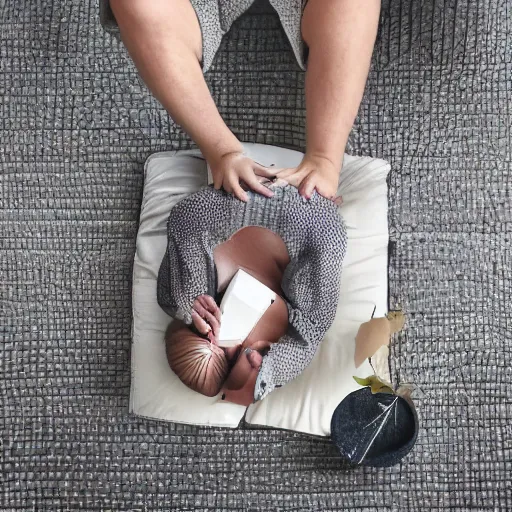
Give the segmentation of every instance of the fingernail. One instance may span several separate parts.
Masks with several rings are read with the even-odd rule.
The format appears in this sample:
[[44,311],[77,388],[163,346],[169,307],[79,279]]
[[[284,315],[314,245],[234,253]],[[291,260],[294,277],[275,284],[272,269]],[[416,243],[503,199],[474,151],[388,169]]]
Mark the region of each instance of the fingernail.
[[246,348],[244,351],[244,352],[247,356],[251,354],[253,350],[250,348]]

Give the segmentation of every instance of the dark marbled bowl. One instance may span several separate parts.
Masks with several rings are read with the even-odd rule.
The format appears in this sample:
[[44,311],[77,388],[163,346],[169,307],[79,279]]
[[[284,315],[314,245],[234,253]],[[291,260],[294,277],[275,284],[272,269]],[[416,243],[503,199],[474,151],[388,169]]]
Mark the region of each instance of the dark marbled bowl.
[[370,388],[366,387],[349,394],[338,406],[334,412],[331,422],[331,439],[338,448],[345,459],[353,464],[378,467],[385,467],[394,465],[410,452],[416,441],[419,428],[418,418],[414,405],[411,400],[393,394],[383,393],[372,394]]

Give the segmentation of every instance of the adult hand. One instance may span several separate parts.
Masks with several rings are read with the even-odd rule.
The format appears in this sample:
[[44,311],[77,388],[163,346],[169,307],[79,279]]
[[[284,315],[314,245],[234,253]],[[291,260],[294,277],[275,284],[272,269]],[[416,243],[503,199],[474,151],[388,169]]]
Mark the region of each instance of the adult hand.
[[262,178],[272,178],[276,175],[276,171],[263,166],[255,162],[241,152],[237,152],[226,153],[218,158],[208,160],[212,174],[214,186],[217,189],[222,188],[244,202],[248,201],[248,196],[243,187],[250,189],[266,197],[273,197],[273,192],[262,183]]
[[299,166],[294,168],[282,169],[277,172],[277,177],[286,181],[299,189],[299,193],[305,198],[310,199],[315,190],[321,195],[329,199],[334,200],[338,187],[339,173],[340,169],[329,159],[325,157],[316,155],[308,155],[307,152]]

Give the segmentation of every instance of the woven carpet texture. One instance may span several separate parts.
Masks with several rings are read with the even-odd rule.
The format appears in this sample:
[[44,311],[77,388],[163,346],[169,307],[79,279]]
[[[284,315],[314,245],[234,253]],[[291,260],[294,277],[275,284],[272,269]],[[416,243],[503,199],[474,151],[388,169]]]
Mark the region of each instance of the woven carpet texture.
[[[409,317],[405,331],[394,339],[392,374],[395,383],[411,382],[422,427],[415,450],[399,465],[388,469],[346,468],[329,442],[287,432],[240,428],[234,431],[168,424],[128,415],[130,372],[131,273],[146,158],[154,152],[192,147],[190,142],[143,86],[121,42],[99,25],[98,6],[95,0],[3,0],[0,4],[0,511],[288,511],[512,511],[512,436],[511,367],[512,207],[511,142],[512,66],[512,0],[383,0],[379,33],[366,92],[350,141],[348,152],[390,160],[390,308],[402,307]],[[235,23],[206,79],[226,122],[242,140],[305,149],[303,78],[273,9],[261,2]]]

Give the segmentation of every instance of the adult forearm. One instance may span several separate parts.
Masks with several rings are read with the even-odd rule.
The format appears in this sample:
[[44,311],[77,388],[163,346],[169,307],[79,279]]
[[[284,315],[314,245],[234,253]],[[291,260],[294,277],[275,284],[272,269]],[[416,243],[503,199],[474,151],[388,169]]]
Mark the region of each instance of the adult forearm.
[[306,79],[306,104],[307,154],[329,159],[336,168],[340,169],[345,147],[363,95],[377,30],[380,7],[380,0],[363,0],[359,1],[347,0],[309,0],[303,19],[303,36],[310,49]]
[[[155,96],[163,105],[176,123],[180,125],[199,147],[205,157],[209,160],[226,153],[241,150],[241,144],[225,124],[217,109],[204,80],[201,68],[195,56],[185,46],[179,51],[175,47],[173,52],[161,52],[152,59],[151,65],[160,68],[160,73],[156,75],[147,70],[145,64],[149,59],[139,59],[139,72],[150,88]],[[160,58],[162,59],[161,65],[157,65]]]
[[[206,85],[199,64],[181,53],[176,53],[170,63],[173,68],[173,73],[166,78],[166,86],[169,90],[165,97],[166,101],[165,106],[175,121],[186,131],[199,147],[204,155],[208,160],[216,158],[224,154],[242,150],[241,144],[222,119]],[[157,93],[154,94],[160,99]]]

